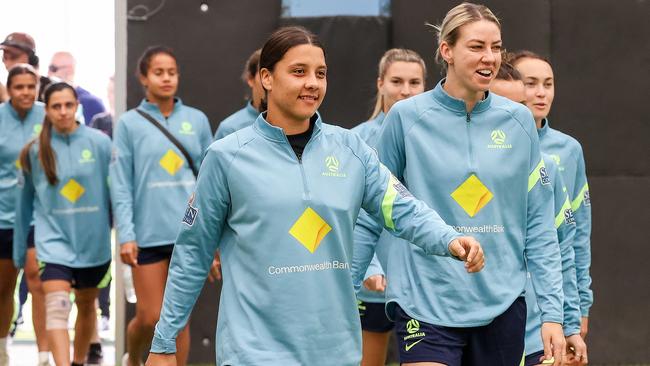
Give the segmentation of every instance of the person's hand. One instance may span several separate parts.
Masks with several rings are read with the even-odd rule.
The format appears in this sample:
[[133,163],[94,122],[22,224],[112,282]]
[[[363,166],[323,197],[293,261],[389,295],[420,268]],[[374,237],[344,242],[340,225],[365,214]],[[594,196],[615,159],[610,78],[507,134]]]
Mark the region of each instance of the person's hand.
[[588,319],[590,318],[582,316],[584,317],[581,317],[581,324],[580,335],[583,340],[586,340],[586,338],[588,331],[589,325]]
[[380,274],[375,275],[371,276],[364,281],[364,285],[368,290],[377,292],[381,292],[385,291],[386,287],[386,281],[384,276]]
[[467,272],[472,273],[480,271],[485,266],[485,260],[483,251],[479,242],[471,236],[464,236],[454,239],[449,245],[449,252],[454,256],[464,261]]
[[222,277],[221,271],[221,267],[220,254],[218,250],[215,254],[210,270],[208,274],[208,280],[212,283],[216,282],[214,280],[221,281]]
[[567,354],[569,357],[565,365],[576,366],[582,366],[588,364],[587,350],[587,346],[582,338],[579,334],[575,334],[566,338]]
[[120,256],[123,263],[129,265],[133,267],[137,267],[138,263],[137,262],[138,247],[136,241],[129,241],[121,244],[120,249]]
[[562,325],[558,323],[548,322],[544,322],[542,325],[542,338],[544,349],[544,355],[539,359],[540,363],[546,360],[554,359],[553,366],[563,366],[566,353],[566,349],[565,348],[566,342],[563,334]]
[[146,361],[145,366],[176,366],[176,354],[168,354],[150,353]]

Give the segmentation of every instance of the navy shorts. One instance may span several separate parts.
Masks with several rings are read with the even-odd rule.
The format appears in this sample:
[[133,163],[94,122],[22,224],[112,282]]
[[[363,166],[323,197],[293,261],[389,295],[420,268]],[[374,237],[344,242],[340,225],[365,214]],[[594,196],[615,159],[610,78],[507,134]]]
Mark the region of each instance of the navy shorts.
[[541,365],[551,364],[553,363],[549,361],[539,362],[540,358],[544,355],[544,352],[545,351],[541,350],[525,356],[524,366],[534,366],[542,364]]
[[400,307],[396,305],[395,323],[401,363],[424,362],[436,362],[451,366],[516,366],[520,364],[524,350],[526,307],[524,297],[520,297],[502,314],[493,320],[490,324],[478,327],[458,328],[433,325],[411,318]]
[[165,260],[170,260],[173,252],[174,244],[166,245],[152,247],[142,248],[138,248],[138,256],[137,260],[139,265],[150,264],[158,262]]
[[[0,259],[5,259],[12,260],[13,252],[13,229],[0,229]],[[35,248],[34,237],[34,227],[32,226],[28,232],[27,243],[27,248]]]
[[385,303],[374,303],[358,300],[358,306],[362,330],[377,333],[383,333],[391,331],[395,325],[387,316],[385,310]]
[[78,268],[74,268],[59,264],[49,263],[42,263],[41,270],[41,281],[56,280],[63,280],[71,283],[71,287],[76,289],[97,288],[105,287],[110,280],[110,268],[111,260],[106,263],[95,267]]

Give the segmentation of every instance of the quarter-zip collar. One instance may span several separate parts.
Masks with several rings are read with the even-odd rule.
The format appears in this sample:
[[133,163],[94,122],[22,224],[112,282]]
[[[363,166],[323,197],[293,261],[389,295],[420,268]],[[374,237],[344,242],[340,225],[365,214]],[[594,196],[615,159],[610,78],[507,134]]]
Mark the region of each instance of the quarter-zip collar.
[[374,120],[378,126],[382,126],[385,119],[385,115],[383,111],[382,110],[374,119]]
[[252,101],[249,101],[246,105],[246,107],[245,107],[248,112],[255,115],[259,114],[260,112],[253,106]]
[[77,125],[77,127],[72,133],[68,134],[64,134],[57,132],[55,128],[53,126],[52,129],[52,137],[55,138],[62,140],[67,142],[72,141],[83,133],[82,130],[87,127],[83,124],[76,121]]
[[15,120],[23,122],[29,118],[31,113],[34,109],[34,105],[39,102],[36,102],[27,112],[24,118],[21,118],[19,114],[13,106],[11,102],[11,100],[10,100],[6,102],[7,106],[8,109],[11,115],[11,116],[15,118]]
[[542,127],[537,129],[538,133],[538,136],[541,138],[547,134],[550,128],[548,118],[544,118],[542,121]]
[[[254,129],[264,137],[269,140],[277,142],[287,142],[286,134],[282,128],[272,125],[265,119],[267,113],[261,113],[257,118],[253,125]],[[322,125],[321,118],[317,111],[310,119],[316,118],[314,125],[313,132],[310,140],[312,139],[320,133]]]
[[464,100],[458,99],[451,96],[444,90],[443,85],[447,79],[442,79],[433,90],[433,97],[439,104],[452,111],[463,115],[476,113],[480,113],[489,109],[492,98],[492,94],[486,91],[486,96],[483,100],[479,101],[469,113],[466,110],[466,105]]
[[[157,104],[149,102],[146,98],[140,102],[139,108],[143,109],[144,111],[159,117],[166,118],[162,114]],[[180,109],[183,104],[180,98],[174,97],[174,106],[172,112],[168,118],[172,116],[176,111]]]

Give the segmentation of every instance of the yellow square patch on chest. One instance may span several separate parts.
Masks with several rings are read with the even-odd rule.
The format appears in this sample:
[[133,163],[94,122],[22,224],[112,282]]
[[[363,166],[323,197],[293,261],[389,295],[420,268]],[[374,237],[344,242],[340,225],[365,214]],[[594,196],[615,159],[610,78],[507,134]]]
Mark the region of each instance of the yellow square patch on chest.
[[308,207],[302,214],[288,232],[295,238],[308,250],[312,253],[314,253],[324,238],[332,229],[330,225],[322,218],[312,208]]
[[63,187],[60,191],[60,194],[72,203],[76,203],[76,201],[86,192],[83,186],[73,179],[70,179]]
[[469,178],[462,183],[455,191],[451,193],[451,197],[457,202],[470,217],[474,217],[493,197],[493,195],[490,191],[478,178],[474,173]]
[[159,162],[160,166],[171,175],[175,175],[185,162],[180,156],[171,149],[169,149]]

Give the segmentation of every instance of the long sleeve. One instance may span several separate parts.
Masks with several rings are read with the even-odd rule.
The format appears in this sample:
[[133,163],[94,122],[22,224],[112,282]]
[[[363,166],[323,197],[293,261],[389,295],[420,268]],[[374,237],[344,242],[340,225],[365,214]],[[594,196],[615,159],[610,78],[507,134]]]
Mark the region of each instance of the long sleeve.
[[576,232],[573,244],[575,255],[577,281],[580,300],[581,315],[585,317],[589,315],[589,311],[593,303],[593,293],[590,287],[592,282],[590,274],[591,258],[591,240],[590,242],[592,220],[591,213],[591,204],[590,199],[584,159],[581,149],[579,149],[578,166],[576,172],[575,192],[571,192],[572,202],[572,208],[574,212],[576,221]]
[[[443,221],[438,214],[423,202],[414,198],[411,194],[390,172],[385,166],[381,164],[373,150],[362,142],[359,149],[362,154],[362,159],[366,168],[366,186],[362,206],[370,216],[379,222],[392,234],[418,246],[428,255],[450,256],[448,247],[450,242],[461,235]],[[360,268],[364,271],[360,275],[365,274],[365,268]]]
[[200,140],[201,148],[201,161],[196,161],[196,168],[199,169],[201,165],[202,160],[205,155],[207,149],[213,141],[210,127],[210,123],[206,115],[202,115],[201,130]]
[[[565,336],[568,336],[580,333],[580,307],[576,276],[574,251],[572,246],[576,230],[575,219],[570,204],[569,195],[559,172],[553,171],[554,179],[555,211],[555,225],[557,232],[562,262],[562,272],[564,300],[564,321],[563,325]],[[549,166],[555,162],[546,160]]]
[[368,276],[368,271],[370,271],[370,266],[373,261],[378,261],[375,254],[375,246],[380,236],[383,227],[378,223],[364,210],[360,210],[359,216],[356,223],[353,234],[354,238],[354,246],[352,266],[352,274],[359,274],[354,282],[355,290],[358,291],[361,289],[362,283]]
[[21,170],[17,187],[16,206],[16,213],[14,226],[13,249],[13,259],[14,263],[17,268],[22,268],[25,262],[27,246],[27,238],[31,222],[33,218],[35,190],[32,180],[32,175]]
[[181,229],[176,241],[170,265],[160,319],[155,329],[151,352],[156,353],[176,353],[176,336],[185,325],[204,283],[218,245],[230,205],[230,198],[226,173],[228,164],[220,152],[208,150],[204,159],[194,194],[188,204]]
[[120,121],[115,132],[113,147],[113,155],[110,170],[110,179],[111,183],[110,187],[111,199],[117,230],[118,240],[120,244],[127,242],[136,240],[134,221],[134,196],[133,191],[134,177],[133,146],[130,140],[129,132],[124,121]]
[[536,134],[531,134],[531,145],[530,158],[531,166],[528,185],[526,233],[525,242],[525,255],[537,297],[537,301],[540,309],[542,322],[548,322],[563,323],[563,304],[561,259],[559,247],[553,221],[553,193],[551,183],[539,150],[539,141]]

